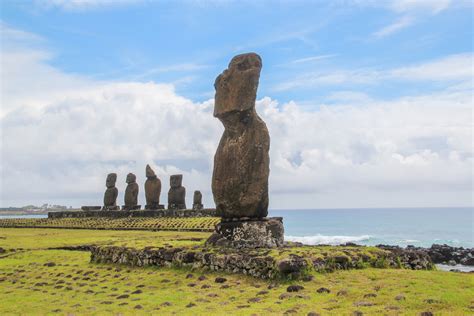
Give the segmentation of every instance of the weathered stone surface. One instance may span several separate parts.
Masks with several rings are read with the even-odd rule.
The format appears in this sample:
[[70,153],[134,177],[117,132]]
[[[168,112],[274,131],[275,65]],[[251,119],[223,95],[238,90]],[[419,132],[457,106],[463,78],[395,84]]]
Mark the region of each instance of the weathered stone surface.
[[[243,274],[263,278],[290,277],[294,279],[303,279],[307,276],[306,272],[312,258],[308,257],[301,257],[290,253],[288,257],[272,255],[265,249],[251,251],[235,249],[179,248],[145,248],[140,250],[131,248],[88,246],[91,252],[91,262],[98,263],[106,263],[125,264],[131,266],[179,266],[194,269],[201,269]],[[414,270],[417,266],[403,260],[413,260],[408,256],[400,256],[399,249],[392,253],[391,250],[381,250],[372,253],[373,257],[367,257],[369,266],[376,267],[378,262],[383,261],[389,262],[387,268],[399,268],[405,266]],[[322,253],[321,262],[325,263],[324,271],[347,269],[360,269],[360,257],[354,257],[348,267],[334,266],[333,253]],[[330,289],[320,288],[317,293],[329,293]],[[433,265],[427,265],[425,269],[432,269]],[[352,256],[357,256],[358,251],[354,251]],[[341,246],[341,251],[345,251],[345,246]],[[347,291],[338,295],[347,295]]]
[[236,56],[232,59],[227,70],[226,70],[216,78],[215,85],[216,92],[214,114],[223,124],[225,129],[214,158],[214,166],[212,182],[212,189],[217,210],[225,218],[239,218],[243,217],[260,218],[267,216],[268,212],[269,147],[270,143],[269,133],[264,122],[257,114],[255,108],[255,102],[260,73],[262,65],[261,59],[255,52]]
[[227,247],[238,248],[267,248],[283,246],[284,231],[281,217],[276,217],[274,218],[265,218],[261,220],[234,221],[222,222],[216,225],[216,231],[206,242],[207,245]]
[[170,176],[170,188],[168,194],[168,209],[186,209],[185,199],[186,191],[184,187],[182,185],[182,177],[184,177],[180,174],[178,175],[174,175]]
[[104,195],[104,203],[103,210],[117,210],[118,208],[116,201],[118,194],[118,190],[115,186],[117,178],[117,174],[115,173],[109,173],[107,177],[106,182],[106,186],[107,188]]
[[161,185],[161,181],[156,175],[152,168],[148,164],[146,167],[146,175],[147,179],[145,182],[145,192],[146,202],[145,209],[151,209],[149,210],[158,209],[162,209],[165,207],[160,203]]
[[136,177],[133,173],[129,173],[127,176],[126,180],[127,186],[125,192],[124,199],[124,203],[123,210],[130,210],[141,209],[138,205],[138,199],[139,187],[137,183],[136,182]]
[[195,192],[194,190],[193,201],[193,208],[194,210],[198,210],[203,208],[202,199],[202,193],[200,191],[196,190]]

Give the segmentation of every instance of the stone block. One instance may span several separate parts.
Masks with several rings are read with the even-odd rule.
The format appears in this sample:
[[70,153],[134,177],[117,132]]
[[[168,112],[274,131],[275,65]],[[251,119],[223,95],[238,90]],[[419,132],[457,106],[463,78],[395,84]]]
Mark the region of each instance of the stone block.
[[214,246],[238,248],[270,248],[282,246],[284,241],[284,230],[281,216],[272,218],[263,218],[256,220],[241,220],[221,222],[216,226],[216,230],[206,242],[206,245]]
[[81,206],[81,210],[86,211],[101,210],[101,206]]

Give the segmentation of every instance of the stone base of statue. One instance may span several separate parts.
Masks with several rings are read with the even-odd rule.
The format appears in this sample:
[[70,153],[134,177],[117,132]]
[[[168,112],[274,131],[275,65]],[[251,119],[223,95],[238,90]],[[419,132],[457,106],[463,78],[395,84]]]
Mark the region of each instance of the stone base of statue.
[[148,205],[149,204],[145,205],[145,210],[154,210],[163,209],[165,208],[163,204],[152,204]]
[[124,205],[122,207],[123,212],[124,211],[128,211],[139,210],[141,209],[141,205],[130,206]]
[[118,210],[116,211],[120,210],[120,207],[118,206],[104,206],[103,205],[102,210],[109,211],[114,210],[112,211]]
[[100,206],[81,206],[81,210],[86,211],[102,210],[101,209],[102,207]]
[[271,218],[263,218],[252,220],[253,219],[244,220],[240,219],[235,221],[223,221],[216,225],[216,230],[206,242],[206,245],[211,246],[238,248],[270,248],[282,246],[284,241],[284,230],[282,221],[282,217],[275,217]]
[[199,210],[203,209],[203,204],[198,204],[194,203],[192,209],[195,210]]
[[173,210],[186,209],[186,204],[168,204],[168,209]]

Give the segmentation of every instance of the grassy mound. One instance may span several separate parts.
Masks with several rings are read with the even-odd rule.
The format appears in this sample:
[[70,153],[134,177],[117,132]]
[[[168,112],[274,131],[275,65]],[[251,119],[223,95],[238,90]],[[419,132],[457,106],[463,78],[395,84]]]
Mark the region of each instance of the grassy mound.
[[0,227],[10,228],[14,227],[19,228],[57,228],[80,229],[96,229],[119,230],[170,230],[209,231],[213,231],[214,227],[220,219],[216,217],[194,217],[190,218],[162,217],[156,217],[152,218],[146,217],[131,217],[127,218],[65,218],[51,219],[47,218],[41,219],[0,219]]
[[[222,273],[193,271],[174,268],[133,268],[121,266],[89,264],[89,252],[53,250],[47,248],[85,244],[117,245],[140,248],[146,246],[185,246],[193,247],[201,245],[210,234],[199,232],[74,230],[50,229],[0,229],[0,247],[7,250],[0,259],[0,292],[2,296],[0,307],[0,315],[22,314],[27,315],[57,314],[96,315],[112,314],[201,315],[281,315],[285,314],[304,315],[313,312],[323,315],[349,315],[358,310],[365,315],[417,315],[428,310],[435,314],[464,315],[473,313],[474,275],[437,271],[417,271],[402,269],[382,269],[338,270],[332,273],[311,272],[312,280],[304,281],[271,282],[238,275],[230,275]],[[330,254],[334,251],[351,251],[347,248],[327,247],[301,248],[297,250],[302,254],[311,249],[314,256]]]

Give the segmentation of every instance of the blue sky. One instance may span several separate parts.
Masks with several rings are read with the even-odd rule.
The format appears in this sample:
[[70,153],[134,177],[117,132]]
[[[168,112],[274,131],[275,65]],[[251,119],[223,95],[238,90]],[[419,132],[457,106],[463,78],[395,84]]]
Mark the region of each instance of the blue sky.
[[[295,84],[288,88],[281,87],[309,75],[321,76],[336,71],[382,71],[472,51],[472,7],[468,6],[469,1],[448,2],[443,0],[420,1],[419,5],[408,4],[399,8],[389,1],[119,1],[86,1],[65,1],[8,1],[2,3],[2,21],[15,28],[40,35],[54,55],[50,64],[65,71],[107,80],[126,80],[164,82],[176,82],[176,91],[196,101],[206,100],[213,96],[213,87],[209,84],[228,62],[230,56],[247,51],[256,51],[263,57],[264,66],[259,96],[270,95],[282,102],[295,101],[323,101],[332,92],[344,89],[354,89],[377,97],[390,99],[402,93],[411,94],[437,89],[437,83],[428,81],[416,83],[396,80],[358,84],[351,81],[334,84]],[[394,30],[382,31],[393,26]]]
[[151,164],[163,182],[162,199],[166,202],[169,175],[182,172],[190,205],[194,189],[202,190],[204,205],[212,206],[211,178],[213,157],[224,127],[212,115],[215,79],[235,54],[253,51],[262,56],[263,66],[258,93],[257,110],[270,130],[270,208],[398,207],[429,206],[472,206],[474,157],[472,108],[473,82],[473,1],[427,0],[250,1],[34,0],[30,1],[2,1],[0,5],[1,149],[0,206],[52,203],[76,206],[100,204],[107,172],[118,172],[119,201],[123,199],[126,173],[135,172],[140,186],[144,181],[145,165]]

